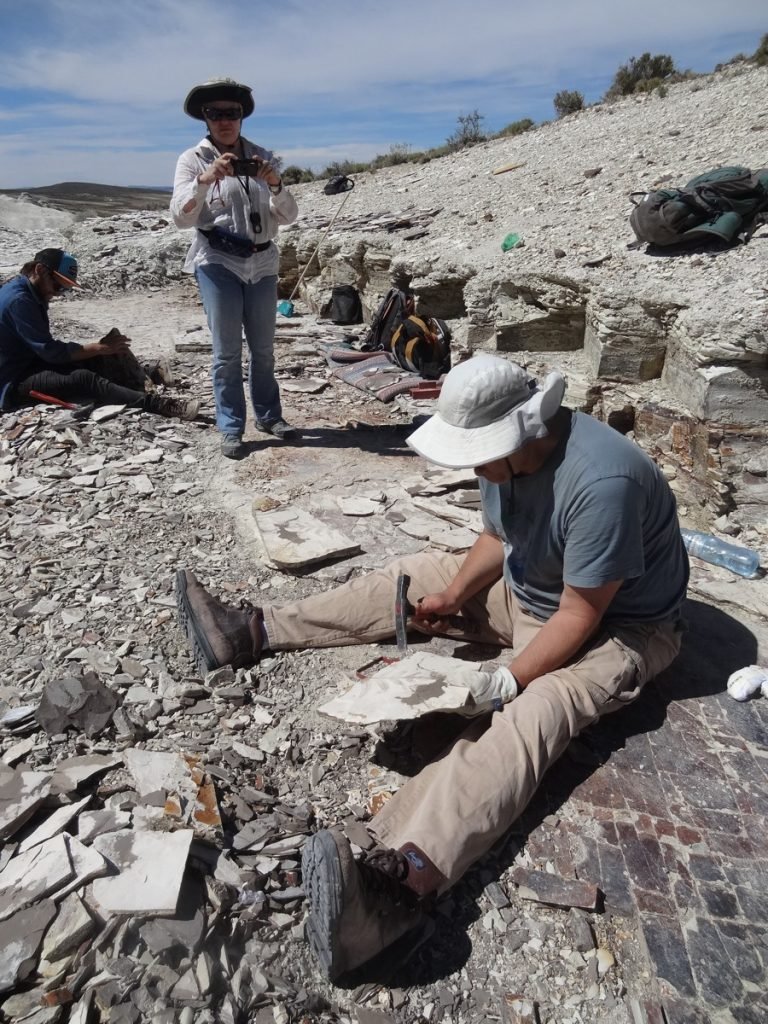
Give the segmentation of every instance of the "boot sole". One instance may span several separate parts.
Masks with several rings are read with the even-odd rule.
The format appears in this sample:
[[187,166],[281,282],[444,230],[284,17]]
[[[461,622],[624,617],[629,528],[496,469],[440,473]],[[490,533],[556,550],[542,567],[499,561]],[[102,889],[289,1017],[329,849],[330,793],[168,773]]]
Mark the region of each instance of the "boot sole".
[[192,654],[198,669],[203,675],[220,667],[202,630],[196,620],[187,596],[186,579],[186,574],[184,570],[177,570],[175,582],[176,603],[180,621],[188,639]]
[[336,844],[328,832],[321,832],[309,837],[304,846],[302,857],[302,873],[303,885],[309,909],[309,914],[306,925],[306,937],[326,977],[332,981],[343,972],[343,966],[338,964],[338,951],[334,940],[343,907],[343,888],[341,864]]

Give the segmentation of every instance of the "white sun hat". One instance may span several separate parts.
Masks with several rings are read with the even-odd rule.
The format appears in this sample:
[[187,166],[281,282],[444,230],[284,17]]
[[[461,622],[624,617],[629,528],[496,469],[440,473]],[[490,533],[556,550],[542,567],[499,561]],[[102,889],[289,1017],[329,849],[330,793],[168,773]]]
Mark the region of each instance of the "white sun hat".
[[456,469],[480,466],[514,453],[530,441],[547,436],[546,422],[560,409],[565,389],[565,380],[559,372],[550,372],[541,388],[518,364],[487,354],[479,354],[458,365],[446,375],[438,402],[436,414],[409,436],[407,442],[417,453],[435,464]]

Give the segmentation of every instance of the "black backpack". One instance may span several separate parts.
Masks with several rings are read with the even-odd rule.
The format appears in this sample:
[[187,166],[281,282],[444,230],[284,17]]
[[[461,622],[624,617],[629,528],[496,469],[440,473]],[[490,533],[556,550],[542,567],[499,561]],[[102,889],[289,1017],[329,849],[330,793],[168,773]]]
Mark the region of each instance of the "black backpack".
[[360,295],[355,287],[350,285],[342,285],[332,288],[329,315],[330,321],[342,325],[349,325],[361,323],[363,319]]
[[768,169],[754,172],[740,165],[715,169],[696,176],[682,188],[661,189],[648,193],[633,193],[630,197],[635,206],[630,215],[630,223],[638,241],[661,247],[706,241],[720,241],[730,245],[741,235],[748,241],[757,226],[764,221],[768,205]]
[[395,330],[414,310],[414,297],[397,288],[391,288],[381,301],[363,341],[363,350],[381,350],[390,351],[390,341]]
[[450,369],[450,350],[451,334],[445,322],[436,318],[426,318],[411,314],[404,319],[392,334],[388,349],[399,365],[405,369],[419,373],[423,378],[435,380]]
[[337,175],[330,178],[324,187],[323,191],[325,195],[335,195],[350,191],[354,188],[354,180],[344,175]]

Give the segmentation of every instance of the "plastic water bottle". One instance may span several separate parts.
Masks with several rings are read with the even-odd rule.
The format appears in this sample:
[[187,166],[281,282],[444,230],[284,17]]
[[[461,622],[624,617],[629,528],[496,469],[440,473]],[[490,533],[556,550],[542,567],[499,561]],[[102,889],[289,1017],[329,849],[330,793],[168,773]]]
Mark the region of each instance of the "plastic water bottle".
[[726,542],[712,535],[683,528],[681,532],[686,549],[692,555],[713,564],[721,566],[744,577],[752,577],[756,575],[760,566],[760,557],[758,553],[749,549]]

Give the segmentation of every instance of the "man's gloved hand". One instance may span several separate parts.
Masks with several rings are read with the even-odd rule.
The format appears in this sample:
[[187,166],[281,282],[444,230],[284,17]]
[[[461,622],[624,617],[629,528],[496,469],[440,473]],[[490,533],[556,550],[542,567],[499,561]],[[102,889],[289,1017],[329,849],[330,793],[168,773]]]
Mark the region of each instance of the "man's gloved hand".
[[517,696],[521,689],[513,673],[507,668],[503,666],[491,671],[479,671],[470,682],[469,686],[474,700],[476,704],[488,703],[495,700],[499,700],[503,703],[509,702]]

